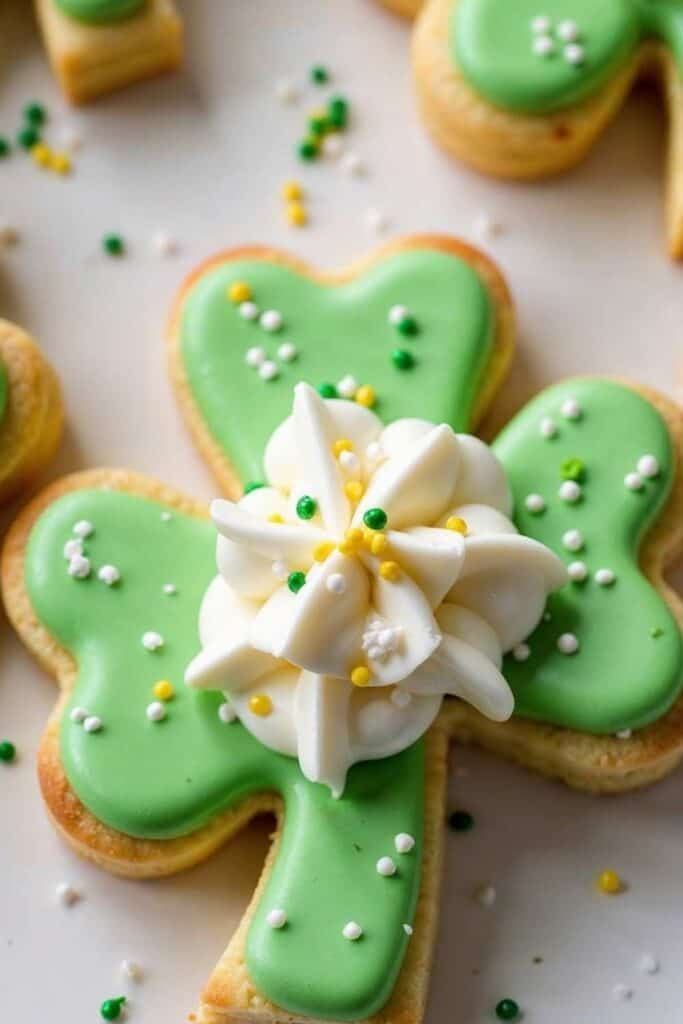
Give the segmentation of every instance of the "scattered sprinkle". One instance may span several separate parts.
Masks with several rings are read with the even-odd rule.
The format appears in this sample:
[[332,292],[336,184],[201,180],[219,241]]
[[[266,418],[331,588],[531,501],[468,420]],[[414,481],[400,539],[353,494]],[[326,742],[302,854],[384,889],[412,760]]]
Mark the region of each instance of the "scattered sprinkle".
[[395,863],[391,857],[385,856],[377,860],[376,867],[377,873],[385,877],[389,877],[395,874],[397,869]]
[[325,583],[326,588],[331,594],[340,595],[345,593],[347,584],[344,576],[340,573],[332,573],[327,579]]
[[157,253],[162,256],[169,257],[177,254],[179,248],[177,239],[163,231],[155,233],[152,240],[153,246]]
[[532,31],[536,34],[546,34],[551,30],[552,26],[551,20],[548,16],[542,15],[532,17],[531,26]]
[[656,456],[649,454],[645,454],[638,459],[637,464],[637,471],[642,477],[649,478],[654,478],[658,476],[660,472],[660,466]]
[[149,651],[155,651],[164,645],[163,637],[157,631],[146,631],[141,638],[142,645]]
[[402,926],[404,931],[407,936],[412,936],[414,930],[412,926],[408,923],[404,923]]
[[141,966],[136,962],[125,958],[120,965],[120,970],[123,976],[136,983],[141,981],[144,973]]
[[376,399],[376,391],[371,385],[361,385],[358,389],[355,396],[355,401],[362,406],[367,408],[371,408],[375,405]]
[[353,921],[350,921],[343,926],[342,933],[343,937],[351,941],[356,941],[362,936],[363,932],[362,927],[357,923]]
[[475,899],[482,907],[490,908],[496,902],[497,894],[495,887],[489,883],[485,884],[481,885],[475,890]]
[[347,374],[336,385],[338,394],[343,398],[352,399],[357,391],[358,383],[352,375]]
[[560,410],[563,417],[571,421],[575,421],[581,418],[582,414],[581,406],[575,398],[570,397],[563,402]]
[[236,280],[231,283],[227,290],[228,300],[234,304],[239,305],[252,299],[252,290],[250,286],[247,282],[240,280]]
[[309,76],[312,83],[320,85],[325,84],[329,81],[330,75],[326,67],[322,65],[315,65],[310,69]]
[[173,517],[171,512],[167,511],[163,511],[160,517],[162,522],[167,523],[171,521]]
[[374,207],[370,207],[366,212],[364,216],[364,221],[366,228],[376,234],[380,234],[387,230],[389,226],[389,220],[386,214]]
[[281,313],[275,310],[266,310],[260,315],[259,322],[262,328],[269,332],[277,332],[283,327],[283,318]]
[[162,589],[164,594],[168,596],[173,596],[177,594],[177,588],[175,584],[171,583],[165,583]]
[[125,244],[121,235],[111,233],[104,236],[102,240],[102,247],[104,252],[108,255],[115,257],[122,257],[125,253]]
[[577,529],[570,529],[563,534],[562,539],[563,546],[568,550],[574,552],[580,551],[584,546],[584,539],[582,533]]
[[218,716],[221,722],[228,724],[235,722],[237,717],[236,713],[231,703],[225,700],[218,708]]
[[298,351],[295,345],[290,342],[285,342],[278,347],[277,354],[280,359],[285,362],[291,362],[297,357]]
[[579,38],[579,27],[575,21],[567,19],[560,22],[557,28],[557,34],[560,39],[565,42],[576,42]]
[[620,730],[615,733],[616,738],[620,740],[629,740],[632,736],[632,730],[629,728]]
[[64,557],[68,561],[79,555],[83,555],[83,543],[81,539],[77,538],[72,538],[65,543],[63,551]]
[[258,368],[258,376],[265,381],[270,381],[276,379],[279,375],[279,368],[275,362],[271,360],[265,360]]
[[629,472],[624,479],[624,483],[627,488],[632,491],[639,491],[643,489],[644,485],[644,478],[637,472]]
[[103,582],[108,586],[112,586],[120,580],[120,572],[114,565],[106,564],[99,569],[97,575],[99,580]]
[[245,363],[252,368],[258,368],[262,366],[266,360],[266,353],[264,348],[260,346],[253,346],[248,348],[245,354]]
[[249,301],[239,304],[238,311],[242,318],[248,321],[255,321],[259,316],[260,312],[258,307],[254,302]]
[[602,871],[597,878],[597,885],[600,891],[606,894],[612,895],[621,892],[623,888],[623,882],[619,875],[614,870],[608,869]]
[[473,230],[477,237],[483,241],[491,241],[500,236],[504,230],[502,223],[494,218],[489,214],[485,212],[481,212],[474,218]]
[[555,44],[551,37],[547,35],[538,35],[533,39],[532,46],[533,53],[538,56],[545,57],[549,56],[555,52]]
[[548,417],[544,417],[540,423],[539,429],[542,436],[546,439],[552,439],[557,435],[558,429],[554,421]]
[[62,882],[57,884],[55,891],[56,897],[61,904],[68,907],[74,905],[80,898],[80,893],[72,886],[68,883]]
[[298,101],[300,97],[300,92],[290,79],[284,78],[277,81],[275,85],[275,94],[277,99],[284,104],[292,104]]
[[82,724],[88,716],[88,713],[86,709],[80,706],[75,706],[70,712],[69,716],[71,721],[77,724]]
[[274,908],[267,913],[266,920],[268,925],[273,929],[281,929],[287,922],[287,917],[285,911],[280,908]]
[[404,690],[399,686],[395,686],[390,695],[390,700],[394,706],[400,709],[406,709],[412,702],[412,696],[408,691]]
[[595,572],[594,577],[596,583],[602,587],[610,586],[614,583],[616,578],[615,574],[611,569],[605,568],[600,568]]
[[4,740],[0,742],[0,761],[6,763],[10,763],[16,759],[16,747],[10,740]]
[[290,591],[295,594],[299,592],[302,589],[306,582],[306,574],[300,571],[290,572],[287,578],[287,585]]
[[524,662],[530,657],[531,649],[526,643],[520,643],[513,648],[512,653],[513,659],[518,662]]
[[641,957],[638,963],[638,968],[641,972],[653,975],[659,972],[660,968],[660,962],[657,957],[650,953],[644,953]]
[[495,1008],[495,1013],[499,1020],[506,1021],[514,1021],[519,1019],[520,1013],[519,1006],[515,1000],[508,998],[504,998],[498,1002]]
[[530,513],[539,514],[547,509],[545,501],[541,495],[536,493],[532,493],[527,496],[525,500],[525,506]]
[[249,708],[252,713],[259,717],[267,717],[272,713],[273,707],[271,698],[267,695],[260,694],[252,696],[249,701]]
[[172,700],[175,694],[174,688],[172,684],[169,680],[163,679],[155,683],[152,690],[154,696],[157,700],[168,701]]
[[88,715],[83,722],[84,731],[90,734],[99,732],[102,728],[102,723],[100,717],[93,715]]
[[415,840],[413,836],[407,833],[402,832],[397,834],[394,838],[394,844],[398,853],[402,854],[406,854],[412,851],[415,846]]
[[573,561],[567,568],[568,576],[572,582],[581,582],[585,581],[588,575],[588,568],[585,562],[581,561]]
[[618,983],[613,986],[612,995],[615,1000],[624,1001],[632,1000],[633,994],[633,989],[622,983]]
[[411,351],[404,349],[394,349],[391,354],[391,359],[394,366],[399,370],[404,371],[412,369],[415,364],[415,358]]
[[94,533],[94,526],[89,520],[79,520],[73,526],[72,531],[75,536],[83,540],[90,536]]
[[160,722],[164,720],[167,714],[166,709],[161,701],[154,701],[149,704],[146,709],[146,715],[149,721],[154,722]]
[[653,626],[650,630],[651,637],[657,639],[663,635],[664,631],[660,626]]
[[126,997],[122,996],[121,997],[111,998],[106,1000],[101,1004],[100,1011],[101,1017],[107,1021],[113,1021],[120,1017],[122,1008],[126,1002]]
[[557,644],[557,649],[563,654],[568,655],[572,655],[578,652],[580,644],[578,639],[574,633],[563,633],[558,637]]
[[360,176],[364,175],[366,171],[366,167],[362,159],[355,152],[348,152],[342,157],[341,164],[343,170],[350,175],[355,176]]
[[91,564],[88,558],[80,554],[76,554],[71,559],[69,563],[68,570],[69,575],[76,579],[85,579],[90,575],[91,569]]

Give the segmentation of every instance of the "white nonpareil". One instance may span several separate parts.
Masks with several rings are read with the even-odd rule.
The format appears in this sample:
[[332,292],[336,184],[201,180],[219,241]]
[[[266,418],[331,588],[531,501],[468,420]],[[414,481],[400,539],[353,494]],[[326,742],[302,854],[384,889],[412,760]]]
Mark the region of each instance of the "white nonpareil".
[[[371,411],[351,401],[324,400],[306,383],[295,387],[293,413],[270,437],[263,460],[268,486],[251,491],[238,502],[215,500],[210,511],[220,534],[217,546],[218,575],[206,591],[198,619],[202,650],[187,668],[186,681],[191,687],[224,690],[242,723],[267,747],[297,758],[307,779],[327,784],[340,797],[351,764],[393,755],[416,741],[435,719],[445,694],[461,697],[493,720],[505,721],[513,712],[513,696],[500,671],[502,655],[528,637],[542,616],[548,592],[565,583],[566,571],[557,557],[541,544],[519,535],[510,519],[510,495],[503,469],[483,441],[422,420],[399,420],[385,428]],[[363,516],[370,508],[386,514],[384,529],[368,529]],[[307,520],[297,515],[297,504],[305,495],[315,503]],[[298,574],[298,590],[289,586],[290,573]],[[339,459],[342,451],[353,451],[357,460]],[[409,699],[392,700],[397,690]]]

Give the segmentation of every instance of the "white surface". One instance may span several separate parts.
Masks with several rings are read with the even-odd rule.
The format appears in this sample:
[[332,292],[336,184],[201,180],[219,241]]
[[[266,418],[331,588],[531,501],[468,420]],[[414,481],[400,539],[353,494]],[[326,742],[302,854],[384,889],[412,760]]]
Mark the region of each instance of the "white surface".
[[[253,240],[285,245],[326,267],[343,265],[375,243],[366,218],[369,208],[388,216],[391,232],[440,231],[474,237],[475,225],[501,224],[488,247],[507,273],[520,311],[520,348],[514,373],[497,406],[498,421],[545,383],[572,372],[603,371],[637,378],[681,397],[683,269],[666,261],[661,223],[665,121],[652,96],[636,95],[583,168],[559,182],[533,187],[506,185],[475,177],[434,150],[416,121],[409,81],[406,25],[363,0],[324,5],[317,0],[196,0],[186,4],[188,56],[185,74],[134,88],[82,112],[68,113],[56,94],[25,1],[5,0],[0,11],[0,35],[11,57],[0,79],[0,132],[13,133],[23,103],[38,97],[51,108],[50,139],[75,128],[84,137],[75,175],[67,182],[39,171],[19,153],[0,167],[0,212],[21,234],[19,245],[1,254],[0,311],[33,331],[61,373],[69,415],[67,438],[49,476],[99,463],[134,467],[208,499],[215,490],[181,423],[167,382],[162,334],[173,291],[193,264],[221,248]],[[590,799],[473,752],[456,752],[456,763],[470,769],[467,777],[453,777],[453,803],[475,813],[476,830],[450,839],[429,1024],[490,1022],[496,999],[512,995],[525,1009],[525,1024],[680,1023],[683,890],[681,884],[681,774],[648,792],[617,799]],[[260,870],[268,828],[255,827],[206,864],[172,880],[148,883],[123,882],[78,861],[53,834],[41,806],[33,767],[35,748],[55,692],[5,627],[0,654],[0,731],[17,742],[22,756],[14,766],[0,766],[3,824],[0,846],[0,986],[3,1020],[71,1024],[95,1022],[103,998],[128,991],[131,1024],[182,1022],[234,927]],[[291,154],[305,115],[319,93],[305,87],[302,105],[283,108],[275,97],[275,81],[286,76],[303,82],[309,65],[325,61],[354,107],[348,146],[367,163],[367,176],[354,178],[333,163],[301,169]],[[297,233],[283,224],[278,187],[292,173],[303,178],[310,195],[311,227]],[[628,879],[629,891],[609,900],[594,893],[593,878],[609,865]],[[100,255],[100,237],[113,229],[125,234],[130,254],[120,262]],[[142,965],[146,977],[138,984],[123,981],[118,965],[126,957]],[[83,892],[80,903],[64,908],[54,890],[64,880]],[[498,898],[489,910],[472,898],[477,885],[492,881]],[[156,249],[159,232],[178,239],[179,255],[165,258]],[[661,958],[661,972],[651,977],[636,966],[645,952]],[[635,989],[631,1002],[616,1002],[611,991],[619,983]]]

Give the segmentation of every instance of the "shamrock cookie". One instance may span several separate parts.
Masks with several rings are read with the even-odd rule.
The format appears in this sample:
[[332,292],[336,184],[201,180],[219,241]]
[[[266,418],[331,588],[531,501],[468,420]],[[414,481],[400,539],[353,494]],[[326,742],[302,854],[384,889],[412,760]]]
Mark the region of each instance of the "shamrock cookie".
[[20,328],[6,320],[0,320],[0,500],[6,500],[31,483],[49,460],[57,446],[62,432],[63,414],[58,382],[51,368],[29,336]]
[[428,129],[445,149],[484,173],[515,179],[537,179],[564,171],[580,162],[617,111],[637,78],[653,76],[659,81],[669,114],[670,132],[668,167],[667,231],[669,253],[677,259],[683,255],[683,35],[679,5],[661,0],[606,0],[597,4],[589,0],[555,0],[539,5],[531,0],[505,4],[505,0],[428,0],[416,24],[413,40],[414,75],[421,111]]
[[51,64],[65,96],[74,103],[83,103],[134,82],[178,67],[182,57],[182,24],[172,0],[36,0],[36,10]]

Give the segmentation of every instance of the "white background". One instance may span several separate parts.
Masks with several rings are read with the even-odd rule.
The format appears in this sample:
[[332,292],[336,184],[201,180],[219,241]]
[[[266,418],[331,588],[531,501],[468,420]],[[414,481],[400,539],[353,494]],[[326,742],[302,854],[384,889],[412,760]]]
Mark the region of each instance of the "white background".
[[[70,181],[38,171],[22,153],[0,165],[0,215],[20,233],[19,245],[0,254],[0,312],[31,330],[60,372],[68,411],[67,435],[48,477],[92,465],[121,465],[148,472],[207,499],[215,490],[182,425],[166,379],[163,324],[176,287],[196,262],[223,247],[250,241],[283,244],[324,267],[342,266],[376,242],[364,219],[371,206],[388,215],[392,232],[441,231],[476,239],[475,222],[484,213],[505,229],[488,247],[507,273],[519,307],[520,345],[515,369],[498,405],[499,420],[544,384],[570,373],[598,371],[633,377],[682,397],[683,268],[666,261],[662,226],[665,119],[653,95],[637,94],[582,168],[559,182],[537,186],[506,185],[476,177],[435,151],[417,123],[409,79],[407,25],[364,0],[255,0],[186,2],[187,58],[184,74],[129,89],[82,112],[70,113],[57,96],[26,1],[3,0],[0,35],[8,50],[0,72],[0,133],[14,134],[24,102],[40,98],[50,109],[49,141],[76,131],[84,140]],[[521,1002],[526,1024],[679,1024],[683,1019],[680,976],[683,941],[681,773],[652,790],[618,799],[584,797],[475,752],[455,751],[452,804],[470,809],[477,820],[473,833],[450,837],[429,1024],[490,1022],[494,1003],[507,994]],[[20,747],[18,763],[0,767],[0,991],[3,1020],[63,1024],[95,1023],[102,999],[128,990],[131,1024],[183,1022],[213,962],[225,946],[261,868],[268,827],[256,826],[208,863],[175,879],[151,883],[125,883],[79,861],[59,842],[46,820],[35,782],[34,753],[55,692],[4,626],[0,652],[0,731]],[[348,145],[368,163],[365,179],[352,179],[333,163],[300,168],[291,154],[307,112],[321,94],[305,86],[306,71],[315,61],[328,64],[354,108]],[[278,187],[291,174],[300,174],[310,195],[311,226],[295,232],[283,223]],[[593,877],[610,865],[628,879],[628,892],[610,899],[595,894]],[[299,106],[281,107],[273,92],[281,76],[301,81],[306,92]],[[128,257],[115,262],[100,253],[100,237],[119,230],[128,242]],[[126,989],[117,966],[125,956],[144,965],[145,982]],[[54,887],[63,880],[77,886],[84,899],[70,910],[58,905]],[[181,249],[174,259],[160,257],[152,241],[159,230],[177,238]],[[490,881],[498,888],[497,904],[485,910],[472,897],[477,884]],[[637,963],[646,951],[662,959],[658,976],[643,975]],[[620,982],[635,989],[631,1002],[615,1001],[611,989]]]

